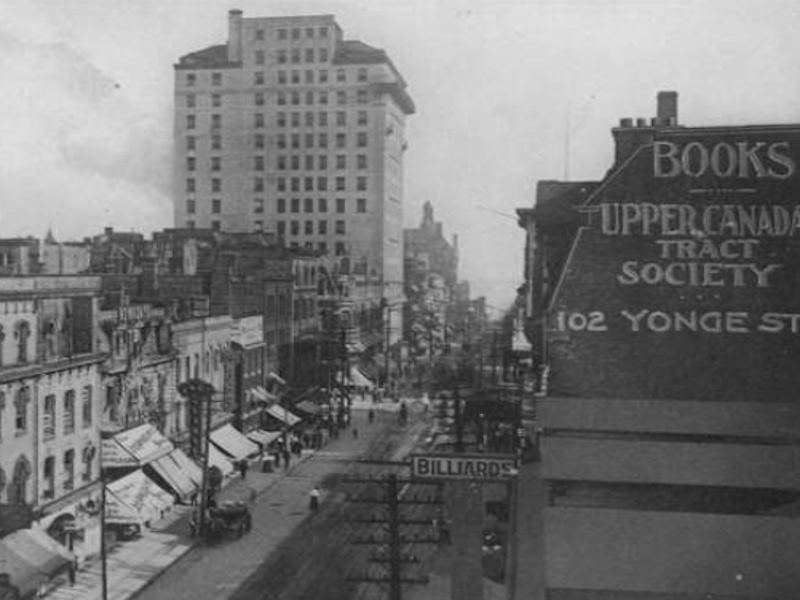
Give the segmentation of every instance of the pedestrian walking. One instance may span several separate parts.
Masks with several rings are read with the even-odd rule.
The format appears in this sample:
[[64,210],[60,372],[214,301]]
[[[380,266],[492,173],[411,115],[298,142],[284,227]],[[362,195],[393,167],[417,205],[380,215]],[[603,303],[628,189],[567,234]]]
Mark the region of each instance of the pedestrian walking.
[[370,409],[368,412],[368,420],[369,424],[372,424],[374,422],[375,418],[375,414],[374,410]]
[[248,469],[248,463],[246,459],[242,459],[239,463],[239,469],[241,476],[242,480],[245,480]]
[[353,427],[352,432],[353,439],[358,439],[358,429],[355,427]]
[[285,469],[289,469],[291,461],[291,454],[288,449],[283,449],[282,453]]
[[312,490],[309,493],[309,509],[316,512],[319,506],[320,491],[318,486],[314,486]]

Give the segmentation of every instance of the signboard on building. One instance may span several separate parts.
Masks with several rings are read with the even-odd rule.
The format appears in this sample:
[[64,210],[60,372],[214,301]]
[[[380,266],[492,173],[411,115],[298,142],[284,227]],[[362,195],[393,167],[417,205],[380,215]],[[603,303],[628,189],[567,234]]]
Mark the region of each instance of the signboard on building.
[[502,481],[515,474],[516,464],[514,455],[466,454],[438,454],[434,455],[412,455],[412,475],[417,478],[436,479],[455,479],[479,481]]
[[552,374],[550,385],[566,395],[708,400],[794,401],[800,381],[800,179],[800,129],[788,127],[742,128],[674,129],[660,132],[652,145],[644,146],[601,185],[584,206],[587,225],[580,230],[550,305],[548,328]]
[[263,344],[264,339],[263,330],[263,316],[259,315],[255,316],[243,317],[237,320],[232,324],[231,335],[231,341],[238,344],[245,349],[258,345]]

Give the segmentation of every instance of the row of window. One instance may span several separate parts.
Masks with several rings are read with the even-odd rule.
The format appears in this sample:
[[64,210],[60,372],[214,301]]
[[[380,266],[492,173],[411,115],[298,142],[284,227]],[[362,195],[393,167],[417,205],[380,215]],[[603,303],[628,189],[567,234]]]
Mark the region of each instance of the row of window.
[[[306,39],[315,39],[315,32],[319,38],[328,39],[328,27],[307,27],[303,28],[277,28],[277,40],[284,41],[291,39],[293,41],[297,41],[301,39],[301,35],[304,33]],[[255,32],[255,39],[262,42],[265,38],[265,29],[257,29]]]
[[[44,499],[54,498],[56,493],[55,484],[55,467],[56,459],[53,455],[45,458],[43,466],[43,475],[44,485],[41,492]],[[75,485],[75,449],[69,449],[64,452],[63,457],[63,478],[62,483],[63,491],[70,491],[74,489]],[[84,448],[82,457],[83,469],[82,478],[83,482],[87,482],[91,480],[91,467],[95,455],[91,448]]]
[[[288,92],[279,91],[276,95],[276,101],[277,105],[282,106],[289,104],[294,105],[299,105],[303,103],[310,105],[315,104],[315,92],[306,90],[305,94],[298,91]],[[355,102],[358,104],[367,104],[369,97],[368,90],[364,89],[356,89]],[[344,90],[336,91],[336,103],[339,105],[346,105],[350,99],[348,92]],[[257,92],[254,96],[254,104],[262,107],[265,103],[265,94],[261,92]],[[328,105],[328,92],[322,91],[316,95],[319,104]]]
[[[290,235],[300,235],[300,221],[296,220],[288,221],[276,220],[277,232],[280,235],[286,235],[287,227],[287,222],[289,225],[289,231]],[[334,222],[334,233],[338,235],[346,235],[346,222],[343,220],[338,220]],[[314,220],[306,220],[304,223],[303,233],[306,235],[315,235]],[[320,235],[328,235],[328,221],[321,220],[317,222],[317,229],[316,233]]]
[[[334,181],[334,189],[337,191],[347,191],[347,178],[343,176],[337,176]],[[211,178],[211,192],[223,192],[223,180],[220,178]],[[253,191],[260,192],[265,190],[265,180],[261,177],[255,177],[253,180]],[[356,191],[366,191],[368,186],[367,181],[367,177],[360,176],[356,178]],[[318,191],[328,191],[328,178],[324,177],[317,177],[316,185]],[[197,191],[196,178],[186,178],[186,192],[193,193]],[[314,185],[314,178],[309,177],[304,179],[306,184],[304,187],[306,191],[313,191]],[[278,191],[286,191],[286,178],[278,178]],[[292,191],[299,191],[299,178],[291,178],[292,184]],[[297,167],[293,160],[291,169],[299,169],[299,157],[291,157],[298,160]],[[298,182],[297,188],[293,185],[296,179]],[[279,162],[279,170],[286,167],[281,167]]]
[[[323,63],[327,63],[330,57],[328,48],[308,48],[279,49],[276,53],[277,64],[287,64],[314,63],[318,62]],[[254,52],[254,63],[257,65],[265,65],[267,54],[265,50],[259,49]]]
[[[51,394],[44,397],[43,426],[43,435],[45,440],[54,438],[58,429],[56,421],[56,396]],[[69,435],[75,431],[76,413],[76,395],[75,390],[67,390],[63,397],[63,409],[62,413],[63,427],[63,435]],[[82,416],[82,428],[89,428],[92,423],[92,386],[84,386],[82,394],[81,412]]]
[[[278,213],[293,212],[291,213],[301,213],[301,199],[297,198],[288,199],[278,198],[276,202],[276,209]],[[367,213],[367,198],[355,198],[355,213]],[[328,198],[318,198],[316,203],[317,213],[328,213]],[[258,198],[253,200],[253,214],[264,214],[264,199]],[[303,203],[303,213],[314,213],[315,203],[313,198],[304,198]],[[222,199],[211,199],[211,214],[222,214]],[[346,213],[346,198],[335,198],[335,209],[337,213]],[[196,199],[186,199],[186,210],[188,214],[196,214],[197,204]]]
[[[187,73],[186,76],[185,82],[188,87],[194,87],[198,82],[198,73]],[[211,84],[214,86],[222,86],[223,80],[221,72],[211,72]]]
[[[289,113],[281,112],[277,112],[275,116],[275,122],[278,127],[300,127],[304,125],[310,127],[314,127],[314,112],[308,112],[304,113],[296,112]],[[217,113],[212,113],[210,121],[210,126],[212,130],[219,130],[222,126],[222,115]],[[185,121],[187,130],[193,130],[198,128],[198,122],[197,115],[192,114],[188,114]],[[264,128],[266,123],[264,113],[254,113],[254,119],[253,124],[254,128],[259,129]],[[367,125],[368,119],[366,111],[360,111],[357,116],[357,125]],[[318,115],[318,120],[317,124],[320,126],[328,126],[328,115],[321,111]],[[341,124],[337,115],[337,125]],[[343,122],[346,126],[346,115]],[[304,120],[301,118],[305,114]]]
[[[327,170],[329,166],[328,155],[305,155],[304,170]],[[276,166],[278,170],[285,170],[289,168],[296,170],[300,170],[300,156],[282,156],[277,157]],[[335,156],[334,168],[338,170],[347,169],[347,155],[340,154]],[[210,171],[222,171],[222,156],[211,156],[210,161]],[[265,171],[265,156],[253,156],[253,169],[257,171]],[[367,155],[360,154],[356,157],[356,168],[360,170],[368,169]],[[197,158],[189,155],[186,159],[186,171],[197,171]],[[323,177],[318,177],[318,189],[327,189],[327,180]],[[305,179],[305,190],[313,190],[312,177]],[[366,178],[358,177],[358,185]],[[294,145],[296,140],[292,139],[292,147],[300,147]],[[364,181],[364,187],[359,189],[367,189]]]
[[[278,84],[313,84],[317,83],[324,84],[329,82],[328,69],[322,69],[316,70],[311,69],[301,70],[294,69],[290,71],[282,70],[277,71],[277,80]],[[335,79],[337,83],[348,83],[347,73],[346,69],[337,69]],[[366,68],[358,68],[356,76],[356,82],[368,82],[368,72]],[[255,83],[258,85],[264,83],[264,72],[256,72],[255,77]]]

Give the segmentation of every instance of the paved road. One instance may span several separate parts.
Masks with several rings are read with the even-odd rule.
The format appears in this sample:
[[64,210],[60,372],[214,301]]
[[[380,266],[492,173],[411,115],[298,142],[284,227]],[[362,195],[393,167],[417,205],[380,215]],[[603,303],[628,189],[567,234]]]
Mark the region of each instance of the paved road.
[[[347,581],[347,575],[364,562],[364,548],[349,544],[354,524],[348,522],[345,513],[351,510],[340,476],[352,470],[353,459],[362,458],[387,458],[408,452],[425,427],[421,420],[403,428],[397,425],[396,414],[379,412],[375,424],[367,425],[365,413],[356,413],[354,424],[359,430],[358,440],[348,430],[311,458],[293,468],[289,476],[283,478],[256,498],[252,508],[254,529],[242,539],[226,541],[215,546],[197,546],[137,596],[137,600],[185,599],[198,600],[216,600],[220,598],[294,600],[340,600],[363,595],[358,584]],[[320,511],[311,516],[307,506],[307,493],[316,484],[322,484],[323,499]]]

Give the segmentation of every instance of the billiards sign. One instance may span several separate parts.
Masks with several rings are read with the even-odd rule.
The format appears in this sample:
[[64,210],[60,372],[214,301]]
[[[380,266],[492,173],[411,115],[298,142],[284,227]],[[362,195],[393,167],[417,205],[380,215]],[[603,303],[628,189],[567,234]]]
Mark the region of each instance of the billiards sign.
[[611,174],[586,203],[587,225],[579,231],[550,305],[549,318],[553,386],[576,395],[596,394],[599,386],[621,396],[720,399],[791,399],[800,382],[800,193],[797,170],[800,159],[800,131],[791,128],[762,130],[742,129],[675,131],[641,149],[618,171]]

